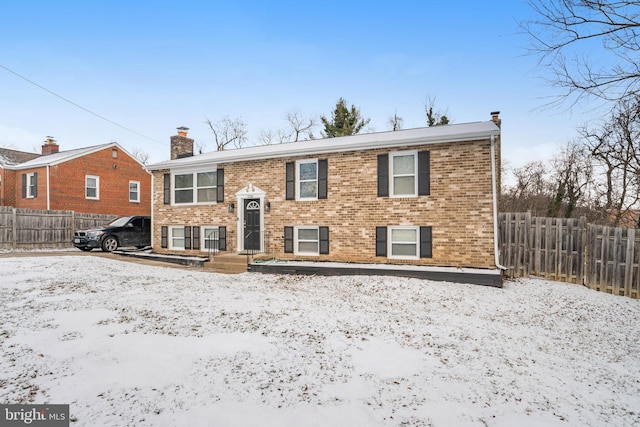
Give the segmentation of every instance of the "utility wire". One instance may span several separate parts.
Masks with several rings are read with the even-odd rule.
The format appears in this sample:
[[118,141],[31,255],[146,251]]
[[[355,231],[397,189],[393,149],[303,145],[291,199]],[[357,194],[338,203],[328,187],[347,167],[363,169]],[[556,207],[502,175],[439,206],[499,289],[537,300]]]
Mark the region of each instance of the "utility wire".
[[39,84],[16,72],[12,70],[1,64],[0,63],[0,68],[2,68],[18,77],[43,90],[74,106],[90,114],[125,130],[139,136],[144,138],[156,142],[163,143],[155,139],[142,134],[105,117],[86,108],[56,93]]

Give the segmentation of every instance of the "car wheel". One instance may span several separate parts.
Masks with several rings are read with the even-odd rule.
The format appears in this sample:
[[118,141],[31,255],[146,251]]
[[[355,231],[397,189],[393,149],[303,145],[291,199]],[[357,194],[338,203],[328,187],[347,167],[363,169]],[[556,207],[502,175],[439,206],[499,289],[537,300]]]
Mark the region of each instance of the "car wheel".
[[117,239],[113,236],[108,236],[103,240],[102,245],[102,250],[107,252],[111,252],[117,249],[118,245],[118,243]]
[[93,249],[90,247],[80,247],[82,248],[78,248],[81,250],[87,252],[91,251]]

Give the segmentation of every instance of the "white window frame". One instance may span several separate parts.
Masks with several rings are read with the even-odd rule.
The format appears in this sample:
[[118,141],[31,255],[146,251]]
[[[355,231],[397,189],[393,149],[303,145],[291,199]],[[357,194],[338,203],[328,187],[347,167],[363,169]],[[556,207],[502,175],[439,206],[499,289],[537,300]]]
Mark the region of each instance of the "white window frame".
[[[100,198],[100,176],[86,175],[85,178],[85,197],[86,199],[95,200],[99,200]],[[87,195],[87,190],[90,188],[94,188],[88,186],[88,181],[90,178],[95,179],[96,183],[96,195],[95,197],[91,197]]]
[[206,236],[207,234],[207,230],[215,230],[219,232],[219,226],[207,225],[200,227],[200,247],[202,252],[209,252],[209,248],[206,247],[206,242],[207,240]]
[[[169,229],[168,243],[169,249],[174,250],[185,250],[185,240],[184,231],[185,227],[183,226],[170,226]],[[181,230],[183,234],[182,237],[182,246],[178,246],[174,245],[174,236],[173,234],[175,230]]]
[[[294,255],[315,256],[319,256],[320,244],[320,239],[319,226],[295,226],[294,229]],[[303,251],[299,251],[298,247],[300,242],[317,242],[317,251],[313,252]],[[315,230],[317,234],[317,240],[304,240],[299,239],[299,232],[302,230]]]
[[35,173],[27,173],[26,176],[26,198],[34,198],[35,196],[33,189],[34,190],[37,183],[34,183],[35,177]]
[[[139,203],[140,201],[140,182],[138,181],[129,181],[129,201],[131,202],[135,202]],[[137,198],[133,199],[131,197],[131,185],[135,183],[136,189],[135,193]]]
[[[207,173],[212,173],[217,174],[217,169],[210,169],[182,171],[172,171],[172,178],[171,186],[172,194],[172,205],[182,206],[191,205],[207,205],[216,204],[217,200],[201,202],[198,201],[198,190],[203,189],[212,188],[217,190],[218,185],[214,186],[208,186],[198,187],[197,182],[198,174]],[[186,188],[176,188],[175,181],[176,177],[181,175],[192,175],[192,187]],[[191,202],[177,202],[176,191],[185,191],[189,189],[192,191],[192,198]]]
[[[307,200],[318,200],[318,189],[319,181],[318,177],[319,173],[318,166],[318,158],[314,159],[304,159],[296,161],[296,174],[295,178],[296,184],[296,200],[304,201]],[[300,179],[300,164],[316,164],[316,176],[314,180],[304,180],[304,181]],[[304,182],[316,182],[316,189],[315,196],[309,197],[301,197],[301,184]]]
[[[418,151],[400,151],[390,153],[389,164],[390,192],[391,197],[418,197]],[[414,174],[394,174],[394,157],[404,156],[408,156],[411,155],[414,157]],[[414,176],[414,189],[413,193],[409,194],[396,194],[395,187],[395,177],[406,177],[409,176]]]
[[[389,259],[420,260],[420,226],[388,226],[387,245],[387,254]],[[416,235],[415,248],[415,255],[393,255],[393,243],[408,243],[406,242],[394,242],[392,238],[394,230],[414,230]]]

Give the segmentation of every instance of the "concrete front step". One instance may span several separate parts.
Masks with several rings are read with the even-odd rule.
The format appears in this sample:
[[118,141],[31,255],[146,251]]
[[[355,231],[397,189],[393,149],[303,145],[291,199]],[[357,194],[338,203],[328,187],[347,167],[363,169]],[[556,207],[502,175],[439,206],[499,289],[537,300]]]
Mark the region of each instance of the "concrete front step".
[[204,263],[204,268],[218,273],[233,274],[237,274],[247,272],[247,257],[244,255],[234,255],[219,255],[212,257],[212,260]]

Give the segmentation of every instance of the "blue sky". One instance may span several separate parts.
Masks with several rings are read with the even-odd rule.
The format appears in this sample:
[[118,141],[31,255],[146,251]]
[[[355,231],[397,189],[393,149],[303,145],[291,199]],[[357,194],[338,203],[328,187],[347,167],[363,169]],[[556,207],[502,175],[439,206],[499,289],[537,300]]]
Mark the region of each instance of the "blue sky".
[[388,130],[387,119],[396,112],[404,119],[404,128],[425,126],[424,103],[427,96],[435,97],[437,106],[447,111],[455,123],[490,120],[490,111],[500,110],[503,121],[503,159],[513,166],[551,156],[556,148],[576,136],[575,129],[589,118],[575,110],[540,108],[557,92],[544,81],[544,71],[536,66],[536,58],[526,55],[527,38],[519,33],[518,23],[532,15],[525,1],[399,1],[342,2],[258,1],[234,2],[200,1],[26,1],[4,2],[0,7],[4,19],[0,31],[0,64],[57,94],[136,133],[131,132],[83,111],[0,67],[0,146],[29,151],[38,150],[48,134],[55,137],[63,150],[116,141],[131,152],[140,150],[149,154],[151,163],[169,159],[169,139],[179,125],[191,128],[189,135],[208,150],[214,149],[213,138],[204,121],[240,117],[248,124],[250,142],[257,143],[260,130],[286,128],[285,115],[294,108],[304,116],[329,116],[340,96],[358,107],[376,131]]

